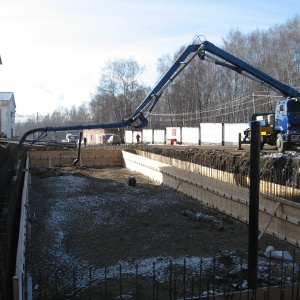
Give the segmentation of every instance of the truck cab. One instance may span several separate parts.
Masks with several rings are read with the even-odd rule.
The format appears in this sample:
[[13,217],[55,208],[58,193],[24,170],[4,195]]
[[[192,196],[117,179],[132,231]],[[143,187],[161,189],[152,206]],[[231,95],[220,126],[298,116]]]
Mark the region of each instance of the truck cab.
[[68,143],[72,143],[77,144],[79,141],[79,135],[70,133],[67,133],[66,138],[65,142],[66,141]]
[[276,106],[275,119],[275,131],[277,134],[277,138],[276,145],[279,151],[279,152],[283,152],[287,149],[291,148],[292,144],[296,146],[300,144],[300,103],[297,99],[291,98],[293,99],[285,99],[278,102]]

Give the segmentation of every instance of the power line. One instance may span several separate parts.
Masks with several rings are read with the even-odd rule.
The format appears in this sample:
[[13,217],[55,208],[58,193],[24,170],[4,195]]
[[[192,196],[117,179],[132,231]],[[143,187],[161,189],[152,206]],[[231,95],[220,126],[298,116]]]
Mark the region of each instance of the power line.
[[[258,107],[266,105],[272,103],[277,102],[278,99],[274,99],[272,100],[269,95],[259,95],[255,94],[253,97],[253,93],[252,95],[248,95],[230,100],[221,104],[216,105],[214,108],[210,108],[205,110],[199,110],[195,112],[170,113],[151,113],[151,116],[157,117],[158,116],[167,116],[165,115],[172,116],[189,116],[196,115],[200,113],[202,114],[206,114],[218,110],[225,110],[231,108],[231,110],[235,107],[240,106],[242,105],[247,107],[241,109],[236,109],[233,111],[225,113],[223,114],[232,114],[233,112],[237,112],[246,111],[252,108],[254,103],[255,103],[254,107]],[[257,104],[257,102],[262,100],[266,98],[267,96],[268,98],[268,103]],[[241,102],[242,99],[249,98],[247,97],[252,97],[252,99],[251,99],[247,101]],[[272,96],[272,98],[281,98],[281,96]],[[251,104],[248,108],[247,106],[250,102]],[[254,96],[256,98],[254,99],[253,99]]]

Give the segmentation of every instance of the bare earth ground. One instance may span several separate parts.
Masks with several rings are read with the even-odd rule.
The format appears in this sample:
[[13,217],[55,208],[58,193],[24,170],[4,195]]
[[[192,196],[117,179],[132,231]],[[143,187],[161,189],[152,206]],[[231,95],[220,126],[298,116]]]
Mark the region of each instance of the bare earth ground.
[[[171,261],[182,268],[184,260],[187,268],[199,270],[200,259],[225,258],[231,262],[245,256],[248,249],[248,227],[244,224],[202,205],[198,202],[156,183],[144,176],[124,168],[101,168],[97,169],[73,167],[31,170],[31,182],[29,194],[29,204],[31,231],[27,245],[26,262],[26,269],[32,276],[35,295],[46,294],[59,290],[69,291],[88,288],[91,276],[95,283],[104,277],[104,266],[108,268],[107,277],[118,277],[122,265],[122,272],[135,274],[137,263],[139,266],[139,273],[150,278],[153,271],[153,261],[156,265],[157,280],[164,281],[168,263]],[[259,242],[260,253],[264,252],[267,246],[271,245],[280,250],[287,250],[298,258],[298,250],[287,244],[272,237],[265,235]],[[196,221],[189,218],[182,212],[187,210],[196,213],[201,212],[209,218]],[[261,271],[268,265],[268,260],[260,257]],[[136,186],[129,186],[129,179],[132,175],[136,178]],[[76,283],[74,283],[74,270],[76,270]],[[124,286],[123,293],[130,292]],[[291,264],[286,264],[287,268],[291,270]],[[110,299],[116,299],[112,295]]]

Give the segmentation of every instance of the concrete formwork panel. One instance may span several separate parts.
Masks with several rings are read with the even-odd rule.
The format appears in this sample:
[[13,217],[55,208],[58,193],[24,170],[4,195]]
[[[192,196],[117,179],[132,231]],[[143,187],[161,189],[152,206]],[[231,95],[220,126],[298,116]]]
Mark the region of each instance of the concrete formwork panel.
[[[30,166],[35,167],[47,167],[64,166],[68,166],[73,165],[74,161],[78,156],[78,151],[74,150],[75,151],[29,151],[28,155],[30,162]],[[89,166],[99,166],[106,165],[104,166],[114,165],[119,166],[123,165],[123,159],[121,150],[108,150],[110,151],[102,150],[81,150],[80,160],[76,165]]]

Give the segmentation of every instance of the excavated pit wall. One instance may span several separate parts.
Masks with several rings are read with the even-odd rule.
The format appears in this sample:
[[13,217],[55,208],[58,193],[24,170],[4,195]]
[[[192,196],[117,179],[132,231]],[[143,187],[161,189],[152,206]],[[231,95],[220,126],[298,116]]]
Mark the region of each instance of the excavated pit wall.
[[[131,151],[133,155],[132,160],[139,160],[142,167],[146,170],[147,174],[142,171],[145,175],[149,175],[151,173],[155,174],[167,181],[167,183],[175,182],[175,188],[180,192],[183,187],[188,183],[183,180],[183,173],[187,173],[178,168],[172,168],[168,165],[157,161],[151,161],[147,167],[144,158],[141,156],[150,155],[149,153],[136,151]],[[82,167],[87,166],[97,166],[97,165],[105,167],[107,165],[123,166],[123,164],[127,162],[126,155],[129,151],[126,151],[125,155],[120,152],[96,152],[87,152],[83,151],[80,163]],[[57,158],[48,156],[43,153],[44,157],[41,157],[41,153],[35,153],[35,157],[31,156],[31,163],[42,168],[48,167],[56,169],[55,166],[60,166],[62,163],[66,166],[72,165],[73,161],[78,156],[76,150],[73,155],[69,151],[61,153]],[[247,203],[242,203],[247,197],[247,189],[238,187],[239,191],[243,191],[243,195],[239,192],[240,197],[239,201],[243,210],[246,216],[248,211]],[[220,194],[215,196],[220,197],[220,202],[226,202],[229,208],[236,205],[230,204],[232,199],[222,197]],[[213,189],[216,191],[221,189],[222,184],[214,179],[212,180],[216,185]],[[188,153],[192,151],[182,151],[180,155],[172,153],[176,156],[191,157]],[[211,191],[205,191],[205,195],[215,195],[211,187]],[[269,208],[269,215],[275,211],[273,206]],[[157,166],[161,166],[163,172],[157,172]],[[226,170],[227,166],[222,160],[218,158],[223,164],[224,169]],[[170,169],[174,169],[176,173],[173,176]],[[178,159],[165,157],[168,159],[174,161]],[[187,160],[182,160],[180,164],[184,164]],[[207,160],[208,164],[211,165],[213,164]],[[266,224],[267,213],[264,221]],[[193,178],[194,174],[190,174],[191,178]],[[204,153],[203,158],[207,157]],[[168,173],[172,175],[167,177]],[[280,207],[282,204],[284,202],[280,202]],[[237,217],[233,214],[230,214],[234,217]],[[276,204],[275,200],[272,204]],[[204,185],[202,181],[202,188]],[[140,155],[134,155],[138,153]],[[245,160],[245,166],[246,164],[246,158]],[[85,171],[85,168],[81,169]],[[236,187],[232,188],[236,190]],[[219,155],[215,152],[217,156]],[[211,168],[206,168],[211,170]],[[237,297],[238,300],[239,295]]]
[[[112,150],[108,151],[102,150],[86,150],[81,153],[79,164],[84,167],[93,166],[125,166],[139,172],[176,190],[200,201],[205,204],[246,223],[248,222],[249,188],[249,153],[237,154],[222,150],[176,149],[161,149],[148,147],[146,151],[135,149],[128,151]],[[260,212],[260,229],[277,237],[298,246],[300,242],[300,231],[298,227],[300,220],[300,204],[296,203],[300,199],[299,180],[298,172],[299,168],[299,159],[286,156],[276,157],[261,157]],[[57,151],[51,152],[47,151],[37,152],[29,152],[30,166],[39,167],[70,166],[77,157],[77,151]],[[128,152],[134,155],[128,160]],[[151,159],[150,163],[146,164],[145,159]]]
[[[250,156],[249,151],[242,151],[238,152],[236,151],[220,150],[220,146],[218,149],[210,149],[206,150],[197,148],[173,149],[168,148],[166,149],[159,147],[148,147],[147,152],[164,156],[167,160],[172,158],[184,161],[187,161],[204,166],[245,176],[249,176],[250,166]],[[300,155],[294,152],[282,154],[266,152],[261,152],[260,164],[261,180],[266,180],[274,183],[299,189],[300,187]],[[136,153],[141,153],[138,149]]]
[[[180,161],[193,163],[213,170],[217,170],[223,176],[222,171],[234,178],[231,183],[246,187],[249,187],[250,158],[249,151],[245,151],[241,152],[216,149],[182,148],[171,148],[144,146],[140,145],[134,149],[127,149],[125,150],[154,160],[158,159],[162,162],[172,165],[172,158]],[[260,165],[261,192],[296,202],[300,203],[300,155],[290,154],[285,154],[281,155],[261,152]],[[76,150],[71,151],[32,151],[28,152],[31,167],[44,167],[67,166],[72,165],[78,155]],[[76,165],[90,167],[113,166],[124,165],[121,147],[120,150],[82,150],[79,163]]]

